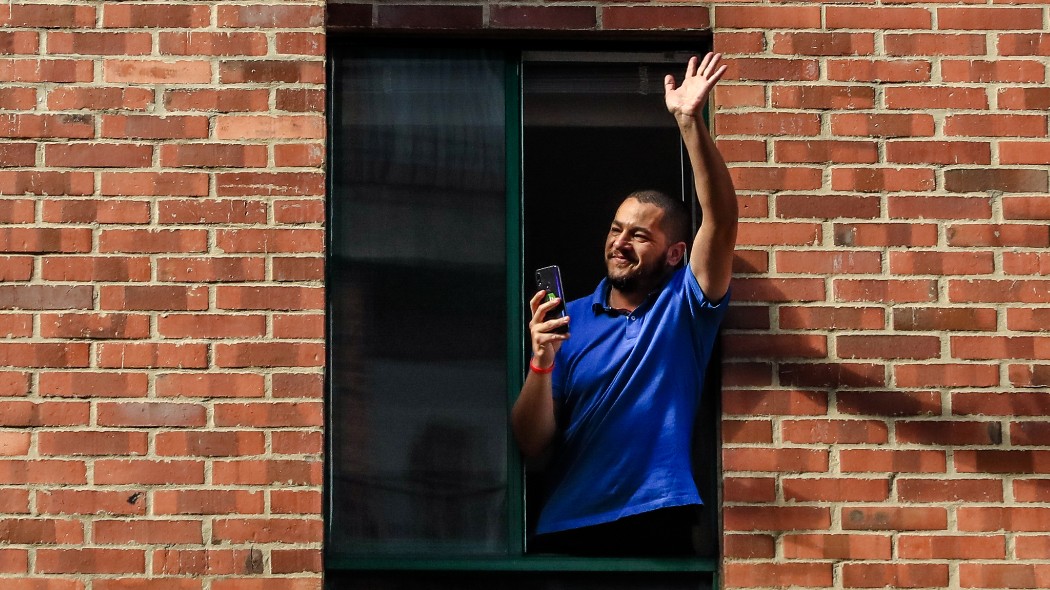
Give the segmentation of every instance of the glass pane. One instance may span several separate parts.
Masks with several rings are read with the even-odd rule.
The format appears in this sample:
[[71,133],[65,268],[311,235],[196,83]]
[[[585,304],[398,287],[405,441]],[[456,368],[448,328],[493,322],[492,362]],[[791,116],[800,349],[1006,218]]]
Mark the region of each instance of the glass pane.
[[333,590],[709,590],[713,588],[713,575],[709,572],[593,572],[328,572],[326,585]]
[[339,90],[334,111],[329,292],[331,307],[331,465],[330,548],[340,553],[479,554],[506,552],[507,408],[505,236],[504,65],[502,58],[477,51],[354,50],[334,67]]

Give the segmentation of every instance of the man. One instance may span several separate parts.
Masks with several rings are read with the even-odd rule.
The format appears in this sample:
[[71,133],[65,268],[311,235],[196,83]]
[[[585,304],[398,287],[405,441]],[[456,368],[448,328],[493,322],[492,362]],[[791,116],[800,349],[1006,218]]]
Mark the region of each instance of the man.
[[[685,266],[680,269],[689,237],[689,216],[683,203],[651,190],[629,195],[617,210],[605,243],[607,274],[593,296],[567,303],[568,317],[545,322],[544,317],[559,301],[543,302],[542,290],[531,299],[531,368],[512,413],[512,427],[523,454],[531,458],[551,453],[547,469],[549,491],[530,546],[533,550],[604,555],[692,554],[692,517],[701,501],[692,477],[690,450],[695,412],[716,332],[726,309],[737,223],[737,202],[729,173],[702,120],[702,107],[725,70],[720,54],[708,54],[701,62],[691,57],[680,87],[669,74],[665,79],[665,103],[677,122],[690,159],[703,219]],[[556,332],[568,324],[570,333]]]

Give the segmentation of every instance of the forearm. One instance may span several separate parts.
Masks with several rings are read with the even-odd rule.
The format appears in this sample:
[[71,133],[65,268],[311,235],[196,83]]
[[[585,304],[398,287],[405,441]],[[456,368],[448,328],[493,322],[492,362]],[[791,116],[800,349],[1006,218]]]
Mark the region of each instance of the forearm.
[[699,114],[695,116],[676,116],[683,141],[686,147],[694,179],[698,202],[702,212],[702,230],[714,233],[735,236],[736,225],[738,217],[738,208],[734,186],[726,164]]
[[530,370],[513,409],[511,417],[512,429],[520,449],[525,456],[530,458],[538,456],[544,452],[553,440],[556,432],[556,426],[550,374],[540,374]]

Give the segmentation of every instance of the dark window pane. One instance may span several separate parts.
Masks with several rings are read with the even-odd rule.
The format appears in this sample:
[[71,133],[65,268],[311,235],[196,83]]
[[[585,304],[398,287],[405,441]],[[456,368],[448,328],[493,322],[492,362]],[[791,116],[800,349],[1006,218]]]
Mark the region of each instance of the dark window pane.
[[332,550],[351,553],[450,554],[506,553],[507,548],[506,307],[505,250],[504,61],[481,52],[356,50],[335,65],[339,86],[333,133],[330,272],[331,330],[331,495],[330,539]]
[[329,574],[327,584],[330,590],[711,590],[713,575],[709,572],[596,572],[333,572]]

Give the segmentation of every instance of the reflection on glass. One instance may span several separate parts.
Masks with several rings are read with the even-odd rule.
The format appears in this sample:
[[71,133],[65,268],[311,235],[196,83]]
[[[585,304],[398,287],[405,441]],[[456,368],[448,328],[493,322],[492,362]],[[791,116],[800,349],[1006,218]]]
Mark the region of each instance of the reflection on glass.
[[335,67],[342,86],[336,103],[332,174],[330,278],[332,360],[330,364],[332,453],[330,541],[338,550],[357,553],[438,554],[506,553],[507,545],[506,335],[504,94],[503,61],[480,52],[354,51]]

